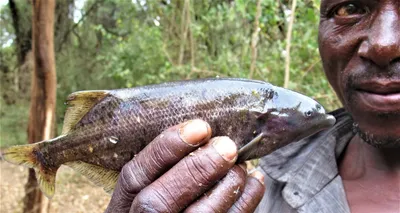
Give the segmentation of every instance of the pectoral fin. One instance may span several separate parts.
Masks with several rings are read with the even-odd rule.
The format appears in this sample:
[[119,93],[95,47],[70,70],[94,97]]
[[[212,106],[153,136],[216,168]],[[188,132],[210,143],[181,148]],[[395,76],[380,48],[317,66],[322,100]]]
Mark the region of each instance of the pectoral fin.
[[241,148],[238,152],[238,157],[237,162],[243,162],[247,160],[247,159],[254,151],[259,144],[264,135],[263,133],[260,133],[253,139],[248,143]]
[[87,178],[96,185],[99,186],[103,187],[103,188],[106,192],[111,194],[118,179],[119,172],[112,170],[106,169],[100,166],[95,165],[86,163],[81,161],[72,161],[74,162],[69,162],[65,164],[81,174]]
[[104,98],[109,92],[105,90],[99,90],[97,91],[82,91],[73,93],[69,95],[66,101],[66,105],[68,105],[68,107],[65,115],[63,127],[62,134],[67,134],[70,130],[74,128],[75,126],[90,109],[96,104]]

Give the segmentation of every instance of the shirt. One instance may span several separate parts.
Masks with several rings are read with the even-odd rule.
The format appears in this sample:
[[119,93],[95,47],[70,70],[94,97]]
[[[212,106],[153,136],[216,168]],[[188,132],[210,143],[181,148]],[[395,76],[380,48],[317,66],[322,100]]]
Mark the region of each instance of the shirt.
[[336,117],[336,124],[330,129],[323,131],[305,139],[290,144],[273,152],[260,160],[259,169],[265,176],[265,181],[266,191],[263,198],[256,211],[257,212],[280,213],[293,213],[297,212],[312,213],[349,213],[350,211],[347,201],[342,180],[338,171],[337,161],[345,149],[349,142],[355,134],[352,130],[353,122],[349,114],[343,108],[330,113]]

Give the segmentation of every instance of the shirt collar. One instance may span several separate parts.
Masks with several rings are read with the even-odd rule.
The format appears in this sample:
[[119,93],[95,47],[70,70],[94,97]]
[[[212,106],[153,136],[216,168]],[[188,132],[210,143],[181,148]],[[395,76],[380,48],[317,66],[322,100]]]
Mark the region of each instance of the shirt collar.
[[288,145],[266,156],[260,161],[260,165],[267,175],[276,181],[286,183],[282,193],[283,197],[292,208],[297,208],[303,205],[313,197],[338,175],[338,171],[336,159],[341,155],[350,140],[354,135],[352,128],[353,121],[347,112],[342,109],[330,113],[336,117],[337,121],[334,127],[302,140]]

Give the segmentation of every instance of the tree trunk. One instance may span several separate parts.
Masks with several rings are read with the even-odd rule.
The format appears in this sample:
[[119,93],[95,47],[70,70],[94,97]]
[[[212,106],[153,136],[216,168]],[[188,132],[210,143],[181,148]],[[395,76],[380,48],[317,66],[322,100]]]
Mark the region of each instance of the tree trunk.
[[[30,114],[28,128],[28,142],[33,143],[54,137],[54,130],[56,95],[56,75],[54,49],[54,20],[55,0],[32,0],[33,7],[32,28],[32,46],[34,65],[34,69],[32,77]],[[29,172],[28,182],[26,185],[26,195],[24,201],[24,213],[43,213],[48,212],[50,206],[48,199],[40,192],[32,168]]]
[[31,14],[31,3],[13,0],[9,0],[8,6],[10,11],[10,15],[12,19],[12,25],[14,29],[15,38],[14,42],[15,50],[15,54],[17,58],[18,65],[15,69],[7,66],[9,66],[8,63],[4,62],[0,59],[0,69],[2,81],[1,86],[2,93],[1,95],[6,105],[12,105],[17,103],[15,102],[27,101],[29,100],[30,76],[32,71],[31,60],[32,37]]
[[31,27],[27,27],[26,25],[27,23],[27,19],[30,19],[30,17],[21,20],[21,14],[23,14],[23,16],[29,16],[28,14],[24,14],[24,9],[22,9],[22,11],[18,9],[17,5],[14,0],[9,0],[9,7],[13,23],[13,26],[15,34],[16,51],[17,55],[18,63],[21,66],[25,61],[25,57],[27,54],[31,49],[32,44],[31,43]]

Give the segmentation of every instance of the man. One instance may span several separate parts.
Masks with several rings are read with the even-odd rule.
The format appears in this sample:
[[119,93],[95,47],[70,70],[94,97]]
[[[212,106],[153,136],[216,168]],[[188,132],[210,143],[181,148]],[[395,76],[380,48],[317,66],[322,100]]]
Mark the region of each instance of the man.
[[[338,120],[334,127],[304,140],[290,144],[261,159],[259,171],[247,176],[243,165],[234,165],[237,154],[237,147],[228,137],[220,137],[209,140],[211,131],[208,125],[198,120],[192,121],[170,128],[158,137],[135,158],[124,167],[110,203],[107,212],[176,212],[184,210],[188,212],[252,212],[257,207],[257,212],[329,212],[334,213],[349,212],[400,213],[400,0],[322,0],[319,40],[320,52],[326,76],[346,109],[333,112]],[[212,188],[221,177],[220,182]]]

